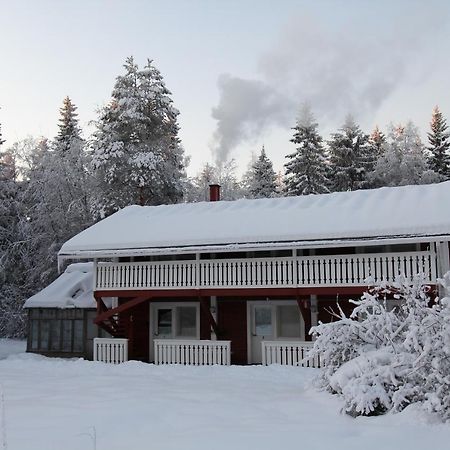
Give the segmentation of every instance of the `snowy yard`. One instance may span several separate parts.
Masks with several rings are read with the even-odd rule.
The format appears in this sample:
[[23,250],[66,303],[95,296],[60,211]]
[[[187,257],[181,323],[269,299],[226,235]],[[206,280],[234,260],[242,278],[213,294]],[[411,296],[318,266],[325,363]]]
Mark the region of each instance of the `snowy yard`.
[[9,450],[61,450],[90,449],[94,447],[88,434],[94,426],[97,434],[97,449],[122,450],[238,449],[277,450],[289,449],[328,450],[332,449],[399,450],[447,449],[450,441],[450,426],[437,423],[435,419],[415,410],[407,409],[401,414],[382,417],[353,419],[340,413],[341,403],[337,398],[315,391],[309,384],[316,370],[276,366],[224,367],[201,367],[157,366],[134,362],[113,366],[79,360],[52,359],[20,353],[20,346],[0,340],[0,354],[15,353],[0,361],[0,381],[4,389],[6,433]]

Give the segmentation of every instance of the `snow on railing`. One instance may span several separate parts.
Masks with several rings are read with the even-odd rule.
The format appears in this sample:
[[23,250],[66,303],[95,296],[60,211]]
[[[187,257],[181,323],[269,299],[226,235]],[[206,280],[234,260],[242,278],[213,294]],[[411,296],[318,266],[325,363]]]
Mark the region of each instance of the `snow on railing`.
[[93,355],[94,361],[98,361],[107,363],[116,364],[122,363],[128,361],[128,339],[112,338],[94,338]]
[[158,339],[160,340],[154,340],[154,360],[155,364],[172,364],[195,365],[230,365],[230,341],[189,340]]
[[313,347],[313,343],[304,341],[262,341],[262,364],[265,365],[277,364],[295,366],[299,366],[316,368],[320,368],[320,361],[318,357],[308,358],[307,355],[308,351]]
[[429,251],[417,251],[417,252],[340,255],[308,256],[276,258],[233,259],[189,261],[133,262],[114,263],[100,262],[96,265],[95,290],[184,289],[217,288],[300,287],[319,286],[323,287],[346,286],[362,286],[366,284],[365,280],[370,276],[375,282],[386,281],[394,281],[396,276],[402,274],[411,279],[416,273],[423,272],[427,282],[434,283],[437,277],[436,253]]

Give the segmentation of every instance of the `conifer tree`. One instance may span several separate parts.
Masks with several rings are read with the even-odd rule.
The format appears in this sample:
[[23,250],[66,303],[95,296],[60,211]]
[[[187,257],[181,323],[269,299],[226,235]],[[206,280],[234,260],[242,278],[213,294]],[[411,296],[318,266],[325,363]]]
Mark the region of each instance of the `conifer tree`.
[[450,135],[446,121],[437,105],[432,112],[432,119],[430,124],[431,130],[428,134],[429,147],[428,148],[431,154],[429,160],[429,165],[432,170],[439,174],[440,178],[444,180],[450,178]]
[[254,161],[246,175],[246,182],[249,198],[268,198],[276,196],[277,192],[276,178],[276,174],[274,170],[272,161],[267,157],[264,146],[263,146],[259,157]]
[[386,138],[383,132],[379,128],[377,124],[369,137],[368,143],[371,150],[371,152],[374,156],[376,160],[383,154],[385,149],[384,147],[386,142]]
[[179,129],[177,119],[179,113],[172,105],[171,93],[166,87],[162,76],[151,60],[141,70],[134,61],[130,56],[124,65],[125,74],[118,76],[112,94],[112,101],[100,111],[91,145],[92,151],[92,163],[95,171],[97,184],[97,214],[102,217],[130,204],[148,205],[166,203],[173,203],[181,200],[185,186],[185,170],[186,162],[178,134]]
[[373,164],[368,143],[368,136],[362,132],[360,128],[356,123],[350,114],[346,119],[344,124],[338,132],[333,134],[329,144],[331,179],[331,191],[350,191],[358,189],[364,186],[365,179],[369,168]]
[[57,144],[57,150],[62,153],[68,152],[74,144],[74,141],[81,140],[81,131],[79,127],[78,120],[77,107],[72,102],[70,98],[67,95],[63,101],[63,105],[60,111],[60,117],[58,125],[59,131],[55,140]]
[[329,191],[328,187],[327,168],[327,160],[321,137],[318,132],[318,125],[308,105],[303,105],[294,128],[294,135],[291,140],[296,146],[296,151],[286,156],[288,161],[285,165],[285,178],[284,180],[286,195],[301,195],[325,193]]

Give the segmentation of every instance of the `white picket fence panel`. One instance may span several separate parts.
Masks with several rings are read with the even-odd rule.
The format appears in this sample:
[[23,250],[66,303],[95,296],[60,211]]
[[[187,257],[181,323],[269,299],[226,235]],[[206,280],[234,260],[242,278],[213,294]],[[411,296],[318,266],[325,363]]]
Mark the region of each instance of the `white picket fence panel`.
[[154,341],[154,360],[155,364],[171,364],[194,365],[230,365],[230,355],[231,341],[188,340],[159,339]]
[[98,361],[106,363],[117,364],[122,363],[128,361],[128,339],[114,338],[94,338],[93,351],[93,357],[94,361]]
[[295,366],[299,366],[316,368],[320,368],[320,359],[316,356],[312,358],[308,358],[307,355],[308,351],[313,347],[313,343],[304,341],[262,341],[262,364],[265,365],[277,364]]
[[365,286],[367,278],[371,277],[374,282],[393,281],[397,275],[404,275],[408,280],[421,271],[425,274],[426,282],[435,283],[437,276],[437,263],[436,254],[431,251],[416,251],[418,252],[309,256],[274,258],[223,259],[149,262],[125,262],[119,263],[99,262],[96,267],[95,290],[189,289],[210,288],[259,288],[282,287],[306,287]]

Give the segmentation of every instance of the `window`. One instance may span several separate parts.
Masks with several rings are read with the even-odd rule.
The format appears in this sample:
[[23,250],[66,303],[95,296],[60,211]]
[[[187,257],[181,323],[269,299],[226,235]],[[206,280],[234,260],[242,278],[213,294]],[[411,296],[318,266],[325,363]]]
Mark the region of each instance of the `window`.
[[255,336],[268,336],[272,335],[272,308],[269,306],[255,306]]
[[[52,352],[59,353],[83,353],[85,349],[84,322],[85,310],[75,308],[67,309],[45,308],[34,308],[29,310],[29,349],[33,351],[40,351],[48,353]],[[91,311],[86,312],[91,314]]]
[[170,336],[172,333],[172,309],[158,309],[158,328],[157,330],[158,336],[164,337],[165,336]]
[[278,337],[285,338],[301,338],[300,317],[299,309],[297,305],[277,305],[278,331]]
[[196,307],[189,306],[177,307],[178,316],[177,325],[177,335],[181,337],[196,337],[196,320],[197,312]]

